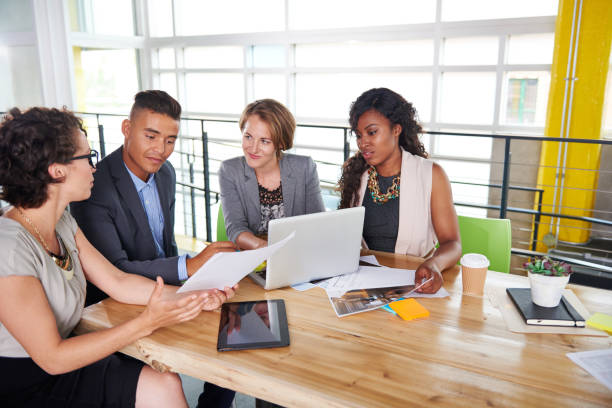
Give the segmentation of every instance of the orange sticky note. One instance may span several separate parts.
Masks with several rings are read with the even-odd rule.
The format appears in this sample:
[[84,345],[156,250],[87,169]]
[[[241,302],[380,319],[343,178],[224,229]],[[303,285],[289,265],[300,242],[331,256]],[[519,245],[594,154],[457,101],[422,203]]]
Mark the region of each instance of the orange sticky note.
[[396,301],[389,304],[389,305],[402,319],[406,320],[410,320],[418,318],[424,318],[429,317],[429,311],[419,303],[413,298]]

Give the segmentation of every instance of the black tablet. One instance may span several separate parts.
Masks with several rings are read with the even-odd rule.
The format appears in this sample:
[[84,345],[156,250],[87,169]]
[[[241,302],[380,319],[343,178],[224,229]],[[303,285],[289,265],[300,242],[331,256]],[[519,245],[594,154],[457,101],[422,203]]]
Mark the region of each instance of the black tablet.
[[222,307],[219,328],[217,350],[222,351],[280,347],[289,346],[289,336],[285,305],[282,299],[225,303]]

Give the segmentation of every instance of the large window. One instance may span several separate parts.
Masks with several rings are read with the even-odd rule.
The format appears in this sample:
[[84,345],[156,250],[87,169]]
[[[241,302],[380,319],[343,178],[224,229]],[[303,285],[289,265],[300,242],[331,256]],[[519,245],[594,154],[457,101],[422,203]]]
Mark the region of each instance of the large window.
[[[72,17],[73,32],[130,37],[136,42],[121,40],[113,48],[82,43],[78,68],[93,82],[77,92],[87,109],[127,111],[126,106],[109,107],[108,100],[120,100],[129,104],[136,86],[164,89],[179,100],[186,116],[236,120],[247,103],[255,99],[274,98],[286,104],[300,123],[346,126],[350,104],[364,91],[373,87],[390,87],[414,104],[424,129],[436,131],[542,134],[544,129],[558,0],[378,0],[269,0],[258,2],[246,0],[209,1],[191,0],[68,0],[78,6]],[[487,204],[493,142],[433,135],[422,137],[429,153],[444,166],[453,181],[486,185],[482,186],[456,183],[452,187],[457,201]],[[343,157],[343,129],[299,127],[293,151],[314,156],[323,182],[335,183]],[[215,175],[219,160],[241,154],[236,123],[206,122],[205,129],[212,142],[209,153],[213,190],[218,189]],[[199,154],[188,140],[174,159],[179,179],[189,182],[189,155]],[[198,139],[202,130],[198,121],[183,121],[182,133]],[[196,168],[194,183],[199,184],[200,169]]]
[[554,35],[554,17],[558,5],[556,0],[528,2],[469,0],[469,8],[464,2],[384,0],[375,4],[370,1],[354,0],[322,1],[272,0],[253,8],[249,2],[240,0],[218,3],[187,0],[149,0],[146,4],[150,37],[152,85],[166,90],[177,97],[188,114],[237,117],[247,102],[268,96],[287,104],[299,121],[345,124],[350,104],[361,92],[372,87],[391,87],[414,104],[425,127],[432,130],[455,129],[474,131],[542,133],[546,111]]
[[137,62],[137,52],[132,49],[93,49],[74,47],[73,51],[76,76],[77,102],[78,110],[88,112],[123,113],[129,111],[134,95],[139,89]]
[[[164,89],[179,99],[188,115],[237,118],[245,104],[255,99],[274,98],[286,104],[300,122],[346,125],[351,102],[364,91],[373,87],[388,87],[398,92],[414,105],[425,130],[542,134],[546,112],[554,38],[554,19],[558,5],[556,0],[530,1],[467,0],[457,1],[353,0],[270,1],[255,9],[238,0],[220,4],[182,0],[167,1],[149,0],[148,7],[153,85]],[[453,189],[456,201],[487,204],[493,144],[490,139],[469,140],[455,137],[431,136],[423,138],[427,149],[446,169],[455,182]],[[337,179],[342,158],[342,131],[298,128],[295,152],[312,155],[317,160],[321,180],[333,184]],[[231,140],[240,136],[237,127],[213,128],[209,123],[207,132],[220,140]],[[233,148],[222,145],[211,146],[211,157],[241,154],[236,143]],[[461,210],[474,215],[485,215],[485,210]],[[233,10],[249,11],[245,21],[243,12],[228,14]]]
[[136,34],[135,25],[135,14],[132,0],[68,0],[70,13],[70,23],[72,31],[100,35],[127,36],[131,36]]

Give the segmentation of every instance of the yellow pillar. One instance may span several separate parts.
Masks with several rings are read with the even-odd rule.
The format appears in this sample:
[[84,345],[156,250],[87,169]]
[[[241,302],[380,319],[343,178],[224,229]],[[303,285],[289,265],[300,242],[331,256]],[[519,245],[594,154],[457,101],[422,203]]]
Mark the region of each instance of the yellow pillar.
[[[551,80],[545,131],[545,136],[593,139],[599,139],[602,135],[602,117],[612,35],[612,2],[608,0],[583,0],[579,31],[575,29],[573,41],[577,44],[575,72],[567,79],[568,59],[571,67],[574,59],[569,60],[572,47],[572,21],[577,27],[581,0],[560,0],[556,26],[553,63],[551,69]],[[591,216],[595,198],[600,160],[600,145],[573,143],[543,142],[537,181],[538,187],[545,190],[543,197],[543,211],[578,216]],[[557,218],[542,217],[538,235],[538,251],[545,251],[549,248],[540,241],[554,246],[553,236],[557,236],[560,241],[576,243],[588,242],[590,223],[562,218],[557,230]],[[573,99],[570,105],[570,85],[574,82]],[[563,113],[564,103],[566,107],[565,119]]]

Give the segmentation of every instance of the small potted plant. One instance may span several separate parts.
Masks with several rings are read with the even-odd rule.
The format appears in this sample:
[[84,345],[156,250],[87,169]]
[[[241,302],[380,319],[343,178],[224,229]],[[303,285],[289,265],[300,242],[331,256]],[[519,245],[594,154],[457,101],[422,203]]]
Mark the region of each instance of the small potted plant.
[[536,304],[543,307],[556,307],[559,303],[562,296],[562,292],[569,280],[572,270],[570,265],[564,262],[552,260],[547,257],[536,257],[531,261],[523,265],[527,269],[530,282],[532,301]]

